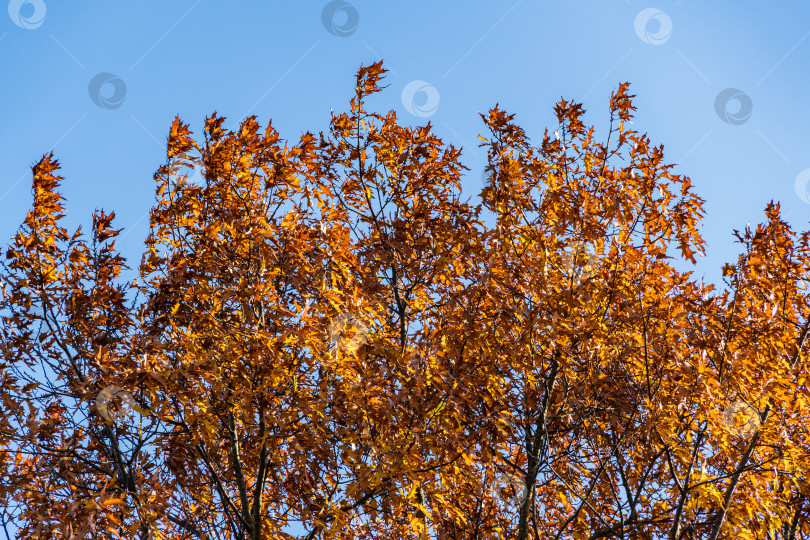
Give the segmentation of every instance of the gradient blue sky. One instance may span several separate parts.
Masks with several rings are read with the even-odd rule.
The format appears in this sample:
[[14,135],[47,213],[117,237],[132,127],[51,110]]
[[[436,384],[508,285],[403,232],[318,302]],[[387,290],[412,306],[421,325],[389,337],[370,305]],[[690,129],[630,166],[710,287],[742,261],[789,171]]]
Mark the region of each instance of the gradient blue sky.
[[[149,224],[146,216],[155,199],[154,171],[165,161],[165,141],[172,118],[178,114],[199,133],[204,118],[215,110],[229,117],[229,126],[248,114],[256,114],[262,126],[271,118],[283,137],[296,140],[303,131],[327,130],[330,109],[346,110],[358,66],[384,58],[390,87],[371,101],[380,111],[395,108],[403,122],[419,124],[429,121],[446,141],[464,147],[463,162],[469,169],[462,190],[478,202],[485,157],[475,139],[485,129],[478,115],[499,103],[538,141],[545,127],[554,130],[553,104],[562,97],[584,103],[590,122],[605,125],[609,94],[622,81],[629,81],[638,107],[634,128],[649,134],[654,144],[664,143],[666,158],[692,179],[697,194],[707,200],[703,231],[709,254],[697,264],[697,273],[719,286],[722,263],[735,260],[740,248],[732,242],[732,231],[763,220],[763,209],[771,199],[782,202],[783,213],[797,229],[807,229],[810,216],[810,110],[807,93],[810,69],[810,2],[779,2],[671,0],[595,0],[572,2],[450,0],[397,2],[350,0],[323,24],[328,1],[285,1],[143,0],[139,2],[10,0],[6,17],[0,9],[0,102],[3,129],[0,135],[0,247],[10,242],[32,202],[30,166],[52,148],[62,164],[69,232],[81,223],[87,230],[94,207],[117,212],[117,226],[126,228],[116,245],[133,269],[124,276],[134,278]],[[402,97],[411,82],[424,81],[439,106],[424,103],[428,92]],[[113,74],[115,82],[91,91],[92,81],[101,73]],[[739,95],[718,111],[717,96],[730,87]]]
[[[263,126],[271,118],[283,137],[294,140],[303,132],[327,129],[330,109],[346,110],[358,66],[384,59],[390,87],[372,102],[380,112],[394,107],[402,121],[419,125],[429,121],[446,141],[464,147],[463,162],[469,169],[462,190],[477,203],[485,157],[475,139],[485,129],[478,115],[500,102],[537,141],[546,127],[555,128],[552,106],[562,97],[585,103],[588,121],[604,125],[610,92],[620,81],[630,81],[638,109],[634,128],[649,134],[654,144],[664,143],[666,160],[679,164],[675,172],[691,176],[697,194],[707,200],[703,231],[709,255],[698,263],[697,274],[719,285],[722,262],[735,260],[740,247],[733,243],[732,231],[761,221],[768,200],[782,201],[783,213],[796,229],[807,229],[810,216],[810,108],[806,91],[810,77],[810,2],[732,2],[609,0],[542,2],[536,0],[411,2],[352,0],[335,13],[332,29],[358,24],[336,36],[324,24],[322,14],[329,2],[175,0],[142,2],[11,0],[7,17],[0,12],[0,52],[2,131],[0,141],[0,245],[8,244],[32,203],[30,166],[52,148],[62,164],[70,232],[81,222],[87,230],[94,207],[117,212],[117,226],[126,228],[116,245],[134,270],[124,275],[135,278],[156,187],[151,175],[165,160],[165,141],[172,118],[178,114],[199,133],[204,117],[215,110],[229,117],[229,124],[254,113]],[[126,86],[117,97],[113,84],[101,85],[101,99],[117,99],[106,109],[92,100],[89,87],[98,73],[111,73]],[[403,99],[403,90],[414,80],[430,84],[439,100],[436,109],[416,116],[428,94]],[[737,89],[751,103],[750,117],[735,98],[719,110],[737,123],[726,122],[717,111],[716,97],[727,88]]]

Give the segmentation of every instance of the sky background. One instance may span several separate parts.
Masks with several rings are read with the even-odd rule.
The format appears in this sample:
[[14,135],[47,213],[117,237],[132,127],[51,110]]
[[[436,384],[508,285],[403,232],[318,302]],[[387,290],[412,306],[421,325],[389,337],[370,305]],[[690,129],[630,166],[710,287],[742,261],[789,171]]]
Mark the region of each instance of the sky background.
[[94,208],[116,212],[116,226],[125,228],[116,246],[134,269],[124,276],[134,278],[148,231],[148,211],[155,201],[154,171],[165,161],[165,142],[173,116],[178,115],[199,134],[205,117],[215,111],[228,117],[227,127],[254,113],[263,127],[270,118],[282,137],[295,142],[303,131],[327,130],[330,110],[347,111],[358,66],[384,59],[389,88],[369,102],[379,112],[394,108],[402,122],[417,125],[429,122],[446,142],[463,147],[462,162],[469,168],[463,183],[463,194],[478,204],[486,158],[476,138],[487,131],[476,111],[486,112],[499,102],[538,144],[545,128],[556,129],[553,106],[562,97],[584,103],[587,123],[606,124],[610,91],[628,80],[638,109],[633,128],[649,135],[654,145],[663,144],[666,160],[692,179],[695,192],[706,201],[702,233],[707,243],[707,257],[698,262],[695,274],[719,285],[721,264],[735,260],[741,246],[733,244],[732,231],[764,220],[764,208],[771,199],[782,202],[783,214],[796,229],[807,230],[810,217],[810,109],[807,96],[810,61],[810,2],[729,2],[610,0],[543,2],[535,0],[486,1],[240,1],[187,0],[126,2],[93,1],[11,0],[6,18],[0,9],[0,103],[3,127],[0,138],[0,246],[10,243],[32,202],[30,166],[52,148],[61,164],[68,215],[63,222],[71,233],[80,223],[88,230]]
[[30,166],[51,149],[61,163],[69,233],[81,223],[88,231],[95,207],[117,213],[116,228],[125,228],[115,245],[133,268],[123,276],[134,279],[148,228],[148,211],[155,202],[154,171],[165,162],[165,142],[172,119],[177,114],[199,134],[205,117],[215,111],[229,118],[228,127],[254,113],[263,127],[270,118],[282,137],[295,142],[302,132],[327,130],[330,110],[347,111],[358,66],[384,59],[389,88],[368,101],[379,113],[394,108],[402,122],[418,126],[429,121],[443,140],[463,148],[462,161],[469,169],[461,187],[474,204],[479,202],[486,155],[478,146],[477,135],[487,133],[477,111],[486,112],[498,102],[538,144],[545,128],[556,129],[553,106],[560,98],[582,102],[588,111],[585,122],[606,125],[610,91],[629,80],[637,109],[633,128],[649,135],[654,145],[663,144],[666,160],[692,179],[695,192],[706,201],[702,232],[707,243],[707,257],[698,261],[696,274],[720,286],[720,266],[735,259],[741,248],[733,243],[732,231],[762,221],[769,200],[781,201],[784,216],[796,229],[807,230],[810,219],[810,111],[807,94],[810,68],[810,2],[710,2],[694,0],[596,0],[572,2],[510,1],[285,1],[143,0],[139,2],[11,0],[6,17],[0,9],[0,247],[10,243],[32,203]]

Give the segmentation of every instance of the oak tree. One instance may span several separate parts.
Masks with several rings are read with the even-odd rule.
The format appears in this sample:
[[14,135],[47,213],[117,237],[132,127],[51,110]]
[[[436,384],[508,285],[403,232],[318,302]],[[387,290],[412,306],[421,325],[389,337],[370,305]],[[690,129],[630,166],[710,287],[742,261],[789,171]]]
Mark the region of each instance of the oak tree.
[[[462,151],[437,137],[430,126],[405,126],[392,110],[382,114],[367,110],[367,96],[383,90],[384,67],[379,62],[359,69],[348,111],[331,115],[329,131],[289,141],[251,116],[231,131],[216,112],[206,119],[199,138],[177,117],[170,127],[165,164],[155,172],[156,198],[137,280],[121,282],[126,260],[115,250],[114,212],[95,211],[90,232],[65,230],[58,161],[48,153],[33,168],[34,203],[8,250],[1,275],[0,490],[4,524],[15,524],[17,538],[293,539],[405,538],[468,539],[726,538],[789,539],[810,538],[808,427],[810,233],[793,231],[772,201],[758,227],[734,233],[742,249],[737,261],[724,266],[725,287],[718,289],[675,267],[693,263],[706,247],[698,231],[704,203],[646,136],[629,128],[635,108],[625,82],[610,95],[608,132],[601,140],[585,122],[583,105],[562,100],[555,107],[558,126],[536,143],[498,105],[484,115],[489,178],[478,206],[461,199]],[[494,227],[484,225],[483,209],[494,215]]]

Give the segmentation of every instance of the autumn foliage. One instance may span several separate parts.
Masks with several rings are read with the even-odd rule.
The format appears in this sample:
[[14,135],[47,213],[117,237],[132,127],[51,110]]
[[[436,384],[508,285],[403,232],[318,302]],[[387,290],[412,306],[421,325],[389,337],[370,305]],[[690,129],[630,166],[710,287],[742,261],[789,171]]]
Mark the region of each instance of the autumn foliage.
[[[734,231],[742,253],[723,269],[726,285],[719,290],[672,266],[694,263],[705,247],[698,231],[703,202],[646,136],[629,128],[634,108],[627,83],[611,95],[609,132],[598,140],[580,104],[560,100],[555,109],[559,125],[536,143],[498,106],[484,114],[489,180],[476,207],[460,199],[461,150],[445,143],[428,126],[402,126],[393,110],[382,115],[366,110],[366,97],[382,90],[381,63],[360,68],[348,112],[332,115],[329,131],[290,142],[250,116],[233,132],[215,112],[197,137],[176,117],[167,140],[167,161],[155,174],[157,196],[137,280],[121,283],[125,261],[115,250],[114,214],[96,210],[89,233],[62,228],[59,164],[50,153],[33,167],[34,204],[7,251],[2,276],[0,387],[0,507],[19,538],[257,539],[690,539],[810,539],[808,364],[810,352],[810,234],[793,232],[772,202],[756,230]],[[495,226],[484,226],[482,205],[494,214]]]

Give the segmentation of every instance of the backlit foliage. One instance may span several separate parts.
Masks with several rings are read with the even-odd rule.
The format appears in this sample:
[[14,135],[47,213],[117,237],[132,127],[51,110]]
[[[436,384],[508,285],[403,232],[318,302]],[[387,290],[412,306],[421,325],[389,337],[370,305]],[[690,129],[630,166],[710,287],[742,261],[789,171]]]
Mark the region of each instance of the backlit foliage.
[[554,107],[559,125],[536,144],[499,106],[482,115],[490,180],[480,196],[496,223],[486,228],[477,207],[460,200],[461,151],[434,135],[430,126],[404,127],[392,111],[380,115],[366,109],[366,97],[382,90],[384,70],[379,63],[360,69],[348,112],[333,114],[327,133],[306,133],[294,144],[250,117],[232,132],[215,112],[197,137],[176,117],[167,140],[167,162],[155,174],[157,197],[137,281],[120,283],[125,261],[115,250],[114,213],[94,212],[91,233],[65,231],[58,162],[49,154],[33,167],[34,204],[7,251],[2,274],[0,493],[4,521],[16,524],[18,538],[261,539],[435,538],[440,539],[787,539],[810,538],[808,372],[810,252],[807,233],[793,232],[772,202],[756,230],[734,231],[743,253],[723,270],[727,286],[719,292],[669,263],[694,263],[705,247],[698,231],[703,202],[644,134],[628,129],[635,109],[626,83],[611,95],[609,131],[601,141],[585,123],[582,105],[562,100]]

